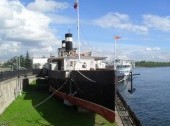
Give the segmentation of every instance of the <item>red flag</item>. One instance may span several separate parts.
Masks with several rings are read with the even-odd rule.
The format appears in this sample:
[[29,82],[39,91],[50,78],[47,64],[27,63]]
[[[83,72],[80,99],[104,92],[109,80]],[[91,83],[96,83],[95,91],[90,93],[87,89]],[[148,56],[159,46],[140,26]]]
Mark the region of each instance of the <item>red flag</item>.
[[78,1],[76,0],[74,4],[74,9],[77,9],[78,5]]
[[122,37],[118,36],[114,36],[114,39],[120,39]]

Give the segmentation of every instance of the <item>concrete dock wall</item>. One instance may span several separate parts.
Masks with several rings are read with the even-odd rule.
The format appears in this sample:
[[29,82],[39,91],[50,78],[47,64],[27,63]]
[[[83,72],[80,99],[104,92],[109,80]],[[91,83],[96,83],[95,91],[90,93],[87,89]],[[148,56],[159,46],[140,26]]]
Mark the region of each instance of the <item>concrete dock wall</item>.
[[[23,80],[26,78],[22,77],[16,77],[14,78],[5,80],[0,82],[0,114],[2,114],[7,107],[15,100],[18,95],[22,95],[23,87]],[[32,77],[29,79],[27,78],[29,83],[37,78]]]

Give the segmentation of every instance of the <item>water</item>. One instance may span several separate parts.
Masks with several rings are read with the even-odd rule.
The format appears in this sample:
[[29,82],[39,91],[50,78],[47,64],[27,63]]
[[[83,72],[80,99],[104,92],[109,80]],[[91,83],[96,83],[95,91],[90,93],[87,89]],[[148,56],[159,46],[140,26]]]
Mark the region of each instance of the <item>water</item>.
[[135,113],[136,115],[144,126],[170,126],[170,67],[161,67],[157,68],[136,68],[134,72],[132,73],[140,73],[140,75],[135,77],[134,78],[133,84],[136,89],[136,91],[132,94],[128,93],[129,85],[131,84],[124,82],[126,83],[119,84],[118,89],[119,87],[120,92]]

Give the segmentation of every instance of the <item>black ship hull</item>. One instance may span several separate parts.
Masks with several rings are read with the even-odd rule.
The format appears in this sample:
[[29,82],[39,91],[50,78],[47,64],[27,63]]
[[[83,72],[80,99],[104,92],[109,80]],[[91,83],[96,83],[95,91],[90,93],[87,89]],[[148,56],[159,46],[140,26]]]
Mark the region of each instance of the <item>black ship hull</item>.
[[67,77],[65,77],[67,73],[66,71],[49,71],[48,75],[49,77],[49,83],[50,91],[54,93],[55,95],[56,96],[68,101],[72,104],[75,105],[79,106],[86,109],[97,113],[101,115],[110,121],[114,121],[115,115],[114,116],[115,106],[115,87],[114,80],[115,74],[113,70],[103,70],[85,71],[79,70],[81,71],[71,71]]

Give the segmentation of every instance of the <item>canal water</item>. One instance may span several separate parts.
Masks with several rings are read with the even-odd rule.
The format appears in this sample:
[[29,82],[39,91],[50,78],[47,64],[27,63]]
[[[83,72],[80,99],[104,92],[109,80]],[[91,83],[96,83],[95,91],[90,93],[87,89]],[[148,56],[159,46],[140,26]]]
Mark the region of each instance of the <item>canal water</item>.
[[130,106],[136,115],[144,126],[170,126],[170,67],[159,67],[155,68],[136,68],[132,74],[139,73],[141,74],[133,77],[133,85],[136,90],[133,94],[131,94],[127,91],[130,89],[130,83],[128,82],[120,83],[117,87],[129,106]]

